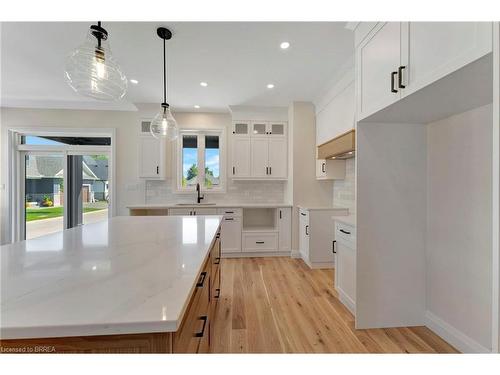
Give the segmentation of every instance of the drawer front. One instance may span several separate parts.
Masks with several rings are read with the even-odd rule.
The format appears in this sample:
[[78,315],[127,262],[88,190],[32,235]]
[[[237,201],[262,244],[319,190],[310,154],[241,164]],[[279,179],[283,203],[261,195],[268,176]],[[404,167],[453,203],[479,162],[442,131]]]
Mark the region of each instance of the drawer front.
[[243,251],[252,252],[262,252],[269,251],[269,252],[278,250],[278,233],[243,233]]
[[198,353],[204,337],[209,336],[209,304],[210,282],[210,266],[208,263],[199,277],[198,283],[191,298],[191,302],[185,315],[183,321],[179,330],[175,332],[173,342],[173,349],[174,353]]
[[335,225],[335,239],[338,241],[342,241],[347,246],[354,248],[356,247],[356,232],[355,227],[345,224],[344,223],[336,222]]
[[241,217],[242,215],[242,209],[240,208],[218,208],[217,210],[217,214],[220,215],[224,215],[224,217]]

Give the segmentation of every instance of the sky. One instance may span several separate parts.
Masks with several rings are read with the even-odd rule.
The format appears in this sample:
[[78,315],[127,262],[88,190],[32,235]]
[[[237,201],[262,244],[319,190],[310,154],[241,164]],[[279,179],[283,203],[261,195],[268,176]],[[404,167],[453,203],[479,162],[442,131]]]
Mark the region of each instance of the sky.
[[48,139],[40,137],[35,136],[31,136],[27,135],[26,138],[25,143],[29,145],[62,145],[62,143]]

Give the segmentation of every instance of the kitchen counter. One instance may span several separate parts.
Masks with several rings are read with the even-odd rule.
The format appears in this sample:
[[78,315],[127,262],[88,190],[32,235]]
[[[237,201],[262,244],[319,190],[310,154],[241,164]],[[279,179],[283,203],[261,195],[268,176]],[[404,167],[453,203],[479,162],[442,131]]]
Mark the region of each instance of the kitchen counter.
[[245,208],[279,208],[292,207],[292,204],[276,203],[225,203],[207,204],[185,203],[179,204],[174,203],[170,204],[142,204],[130,205],[126,207],[131,210],[136,209],[158,209],[181,208],[190,208],[194,207],[205,208],[226,208],[230,207]]
[[332,220],[340,222],[351,226],[356,227],[356,217],[355,215],[351,215],[343,216],[335,215],[337,216],[332,216]]
[[173,332],[179,328],[200,272],[208,256],[221,222],[222,215],[188,217],[117,217],[97,223],[85,225],[49,235],[0,247],[1,257],[1,310],[0,333],[2,339],[104,335],[159,332]]
[[349,209],[344,207],[332,206],[300,206],[299,204],[298,208],[300,209],[307,210],[327,210],[336,211],[338,215],[348,215],[349,213]]

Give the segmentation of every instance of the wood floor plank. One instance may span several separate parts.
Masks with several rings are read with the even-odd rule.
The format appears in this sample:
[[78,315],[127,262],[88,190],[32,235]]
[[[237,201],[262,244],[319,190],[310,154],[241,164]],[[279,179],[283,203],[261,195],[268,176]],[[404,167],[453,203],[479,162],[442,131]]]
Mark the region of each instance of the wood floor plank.
[[216,311],[214,352],[219,353],[411,353],[457,353],[454,348],[425,327],[405,327],[397,328],[356,330],[354,323],[354,317],[340,301],[333,285],[334,270],[311,270],[302,260],[283,257],[277,258],[246,258],[222,259],[222,269],[221,298]]

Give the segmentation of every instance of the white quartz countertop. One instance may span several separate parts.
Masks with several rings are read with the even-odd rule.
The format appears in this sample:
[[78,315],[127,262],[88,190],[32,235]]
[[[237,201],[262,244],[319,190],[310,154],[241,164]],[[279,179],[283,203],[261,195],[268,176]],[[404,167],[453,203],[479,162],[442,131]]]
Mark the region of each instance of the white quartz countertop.
[[299,205],[298,208],[304,210],[329,210],[334,211],[337,213],[335,214],[344,215],[348,215],[349,213],[349,209],[344,207],[332,206],[303,206]]
[[332,216],[332,219],[339,222],[356,227],[356,217],[355,215],[351,215],[343,216],[335,215],[337,216]]
[[199,204],[193,203],[192,205],[188,203],[176,204],[178,203],[166,204],[144,204],[128,205],[127,208],[132,209],[157,209],[180,208],[188,208],[192,207],[207,208],[225,208],[229,207],[242,208],[279,208],[292,207],[292,204],[276,203],[239,203],[227,203],[203,204]]
[[0,247],[1,256],[0,335],[2,339],[99,335],[131,333],[167,332],[178,330],[199,273],[207,256],[223,216],[208,216],[177,216],[117,217],[97,223],[85,225],[49,235]]

